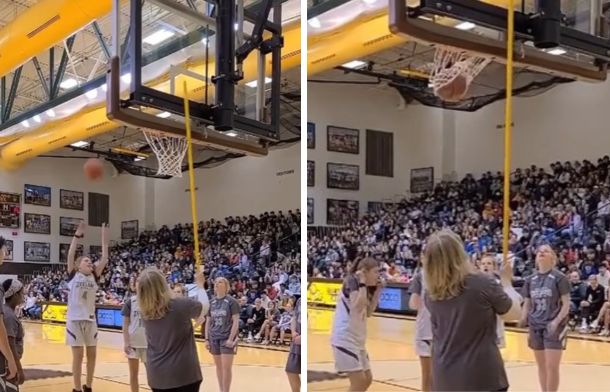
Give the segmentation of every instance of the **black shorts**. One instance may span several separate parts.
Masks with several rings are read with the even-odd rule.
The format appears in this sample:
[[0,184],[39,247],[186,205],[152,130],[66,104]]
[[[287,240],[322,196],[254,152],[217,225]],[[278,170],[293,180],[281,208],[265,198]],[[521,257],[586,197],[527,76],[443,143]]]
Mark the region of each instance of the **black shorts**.
[[152,392],[199,392],[202,381],[198,381],[198,382],[191,384],[175,388],[167,389],[160,389],[152,388]]
[[301,374],[301,355],[296,353],[289,353],[289,354],[285,370],[288,373],[297,374]]

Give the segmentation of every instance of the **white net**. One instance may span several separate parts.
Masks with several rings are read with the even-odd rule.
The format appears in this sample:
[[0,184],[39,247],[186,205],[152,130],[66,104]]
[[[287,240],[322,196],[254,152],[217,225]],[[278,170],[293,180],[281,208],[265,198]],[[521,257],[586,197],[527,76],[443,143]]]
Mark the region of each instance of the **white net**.
[[158,132],[150,130],[144,130],[143,132],[149,145],[156,155],[158,162],[158,175],[168,175],[174,177],[182,177],[182,163],[188,146],[186,138]]
[[464,94],[467,92],[472,82],[483,69],[491,62],[491,58],[483,57],[470,54],[467,52],[458,48],[442,46],[437,46],[435,51],[433,68],[430,79],[431,84],[435,95],[439,96],[439,91],[455,81],[460,76],[465,79],[465,87]]

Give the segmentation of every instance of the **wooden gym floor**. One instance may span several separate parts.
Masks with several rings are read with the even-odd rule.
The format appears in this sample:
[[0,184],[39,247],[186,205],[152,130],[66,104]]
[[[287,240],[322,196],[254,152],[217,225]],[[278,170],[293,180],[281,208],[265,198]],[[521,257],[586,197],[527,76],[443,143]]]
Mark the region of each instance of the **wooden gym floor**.
[[[374,380],[370,390],[374,392],[401,391],[420,391],[419,363],[414,351],[414,321],[403,318],[371,317],[368,326],[368,348]],[[560,391],[610,391],[610,382],[607,375],[610,370],[610,345],[608,341],[570,338],[562,360]],[[348,381],[336,375],[329,341],[333,315],[331,310],[308,309],[308,391],[347,391]],[[507,332],[507,347],[502,350],[510,384],[510,391],[538,391],[537,372],[532,352],[527,346],[527,334],[520,332]]]
[[[33,375],[39,379],[27,381],[21,388],[22,391],[33,392],[70,392],[72,388],[70,348],[64,344],[65,327],[58,325],[24,322],[25,336],[25,350],[22,362],[27,374]],[[286,391],[290,389],[284,371],[288,351],[246,347],[240,347],[234,363],[232,390],[256,392],[261,391]],[[94,392],[129,392],[129,375],[126,360],[122,351],[122,336],[120,332],[112,332],[100,331],[96,372],[93,385]],[[198,341],[197,345],[204,378],[201,391],[216,392],[218,388],[212,357],[207,351],[203,343]],[[145,369],[140,365],[140,391],[151,391],[146,382]],[[82,366],[85,374],[86,367]]]

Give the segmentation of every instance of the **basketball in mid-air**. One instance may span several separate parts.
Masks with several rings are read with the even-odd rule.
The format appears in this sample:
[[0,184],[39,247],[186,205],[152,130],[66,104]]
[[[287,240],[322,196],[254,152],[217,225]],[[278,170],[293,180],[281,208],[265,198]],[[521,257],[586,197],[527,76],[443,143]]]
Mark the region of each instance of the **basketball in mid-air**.
[[89,158],[85,163],[83,167],[85,175],[88,179],[93,181],[98,180],[103,177],[104,171],[103,163],[100,159],[94,158]]
[[466,77],[462,75],[458,75],[455,79],[445,85],[437,90],[436,93],[438,97],[447,102],[457,102],[461,100],[465,97],[468,87]]

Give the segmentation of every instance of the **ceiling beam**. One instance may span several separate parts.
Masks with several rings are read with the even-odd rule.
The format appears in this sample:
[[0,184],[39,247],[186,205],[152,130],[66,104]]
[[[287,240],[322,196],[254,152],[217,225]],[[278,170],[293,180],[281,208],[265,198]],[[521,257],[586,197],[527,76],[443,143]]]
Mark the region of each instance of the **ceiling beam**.
[[42,86],[48,100],[49,99],[50,101],[51,97],[49,87],[46,82],[39,62],[37,57],[33,57],[32,60],[36,70],[41,86]]
[[66,40],[66,47],[63,52],[57,72],[56,80],[54,82],[51,89],[51,97],[52,99],[57,97],[59,91],[60,85],[63,80],[68,63],[69,55],[68,51],[71,51],[76,37],[77,36],[73,35]]
[[3,121],[4,122],[8,120],[12,111],[18,87],[21,77],[23,66],[21,66],[15,70],[12,81],[5,107],[4,106],[4,111],[2,115]]

